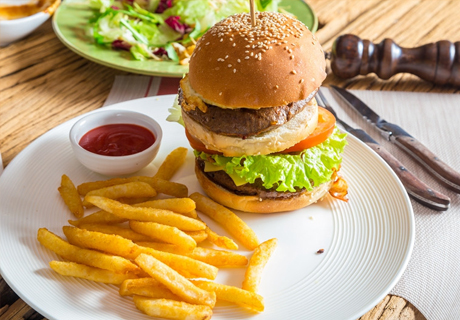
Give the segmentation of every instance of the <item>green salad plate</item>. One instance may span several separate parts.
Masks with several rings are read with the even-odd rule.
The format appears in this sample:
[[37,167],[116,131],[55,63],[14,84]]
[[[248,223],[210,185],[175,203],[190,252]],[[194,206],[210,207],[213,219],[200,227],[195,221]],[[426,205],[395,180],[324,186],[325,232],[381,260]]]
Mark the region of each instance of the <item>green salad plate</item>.
[[[57,37],[70,49],[79,55],[89,60],[105,66],[133,73],[155,76],[172,77],[182,77],[188,70],[188,66],[183,66],[173,61],[160,61],[150,60],[140,61],[134,60],[129,52],[111,50],[110,48],[101,46],[95,44],[92,37],[87,34],[88,22],[93,13],[89,6],[88,1],[78,0],[66,0],[60,6],[53,16],[52,24]],[[313,32],[317,31],[318,21],[316,15],[310,7],[302,0],[282,0],[279,7],[293,14],[309,28]]]

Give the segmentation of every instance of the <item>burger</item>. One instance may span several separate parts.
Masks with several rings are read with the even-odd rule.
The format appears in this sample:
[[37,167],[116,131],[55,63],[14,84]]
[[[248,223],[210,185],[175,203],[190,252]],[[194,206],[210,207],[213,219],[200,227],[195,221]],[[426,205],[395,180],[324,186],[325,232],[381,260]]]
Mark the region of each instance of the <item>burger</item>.
[[231,208],[243,211],[268,213],[299,209],[317,201],[339,184],[343,192],[344,181],[339,179],[338,173],[342,159],[341,154],[346,144],[345,136],[336,129],[334,116],[316,104],[315,95],[326,75],[324,53],[318,41],[304,24],[292,17],[279,13],[257,11],[254,25],[248,13],[233,15],[221,21],[208,30],[198,41],[190,61],[188,74],[181,80],[177,100],[187,137],[195,153],[195,170],[198,181],[207,195],[217,202]]

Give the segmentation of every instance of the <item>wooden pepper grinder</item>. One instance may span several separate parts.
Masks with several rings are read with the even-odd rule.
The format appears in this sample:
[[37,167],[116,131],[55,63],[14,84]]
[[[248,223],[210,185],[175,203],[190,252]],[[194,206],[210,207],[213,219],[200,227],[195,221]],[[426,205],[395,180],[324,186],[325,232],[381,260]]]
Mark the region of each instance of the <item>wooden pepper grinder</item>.
[[413,74],[425,80],[439,85],[450,84],[456,86],[460,86],[460,42],[453,43],[449,41],[444,40],[414,48],[405,48],[398,46],[392,39],[385,39],[377,45],[368,40],[363,40],[355,35],[347,34],[338,37],[333,45],[331,55],[331,67],[334,74],[342,78],[351,78],[358,75],[366,75],[373,72],[383,79],[388,79],[395,74],[405,72]]

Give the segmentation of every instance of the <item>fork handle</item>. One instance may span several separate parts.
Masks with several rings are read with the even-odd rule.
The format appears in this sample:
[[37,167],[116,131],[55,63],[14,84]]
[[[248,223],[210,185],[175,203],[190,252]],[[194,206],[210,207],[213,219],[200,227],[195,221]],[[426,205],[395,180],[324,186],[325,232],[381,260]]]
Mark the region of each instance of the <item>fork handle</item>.
[[460,193],[460,173],[455,170],[444,162],[419,141],[412,137],[400,135],[392,136],[390,139],[394,141],[396,145],[405,151],[415,159],[419,163],[425,167],[428,171],[444,185],[457,193]]
[[447,40],[443,40],[414,48],[403,48],[390,39],[385,39],[381,42],[376,44],[368,40],[364,40],[355,35],[347,34],[337,38],[333,46],[331,54],[331,68],[335,75],[342,78],[350,78],[360,75],[366,75],[373,72],[383,79],[388,79],[395,74],[404,72],[413,74],[425,80],[439,85],[450,84],[456,86],[460,86],[460,42],[453,43]]
[[439,192],[431,188],[413,174],[397,159],[389,152],[380,145],[376,143],[365,143],[385,160],[400,179],[408,194],[416,201],[434,210],[440,211],[444,211],[448,209],[451,201],[450,198]]

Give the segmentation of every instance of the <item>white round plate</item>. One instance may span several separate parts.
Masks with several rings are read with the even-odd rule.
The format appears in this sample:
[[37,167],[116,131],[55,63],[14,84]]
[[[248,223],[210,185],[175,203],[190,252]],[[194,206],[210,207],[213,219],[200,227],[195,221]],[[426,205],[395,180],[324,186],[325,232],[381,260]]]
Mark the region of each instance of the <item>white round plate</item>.
[[[230,304],[218,303],[214,311],[213,319],[356,319],[374,306],[393,288],[408,263],[414,240],[414,222],[411,204],[400,182],[387,165],[366,146],[350,135],[341,170],[349,185],[349,203],[343,202],[327,196],[323,201],[298,211],[275,214],[238,214],[255,230],[261,242],[276,236],[279,245],[264,271],[259,293],[265,298],[265,311],[259,315]],[[63,237],[62,228],[72,216],[67,210],[57,191],[62,174],[67,174],[77,185],[83,182],[106,179],[79,164],[72,152],[68,136],[70,127],[78,118],[60,125],[34,141],[9,164],[0,179],[0,270],[4,279],[23,300],[49,319],[101,319],[152,319],[135,308],[130,297],[120,297],[115,286],[61,276],[51,270],[48,264],[51,260],[61,260],[58,256],[41,246],[36,239],[37,230],[42,226]],[[176,123],[167,122],[168,109],[173,103],[173,96],[160,96],[124,102],[107,108],[125,109],[142,112],[155,118],[161,125],[164,133],[162,145],[156,159],[138,174],[153,175],[167,154],[178,146],[189,146],[182,127]],[[201,190],[195,179],[193,153],[190,149],[185,164],[172,180],[188,185],[190,193]],[[216,282],[241,286],[245,268],[220,269]],[[216,232],[229,236],[225,230],[203,217]],[[249,257],[250,253],[241,246],[239,252]],[[323,254],[316,253],[320,249],[325,249]]]

